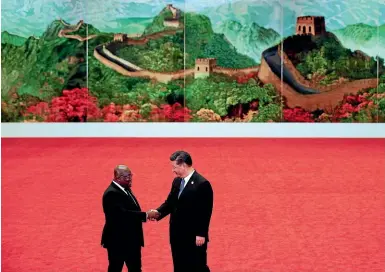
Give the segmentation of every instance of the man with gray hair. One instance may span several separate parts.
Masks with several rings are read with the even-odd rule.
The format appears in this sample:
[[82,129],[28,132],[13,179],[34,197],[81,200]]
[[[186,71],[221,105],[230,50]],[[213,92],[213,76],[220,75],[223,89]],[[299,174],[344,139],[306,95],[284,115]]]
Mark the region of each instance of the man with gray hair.
[[172,171],[175,175],[171,188],[166,200],[160,207],[155,210],[155,214],[150,220],[161,220],[170,214],[170,241],[174,268],[174,272],[210,272],[207,262],[207,249],[209,241],[209,229],[213,207],[213,190],[210,182],[194,169],[190,154],[185,151],[176,151],[170,156],[170,160]]

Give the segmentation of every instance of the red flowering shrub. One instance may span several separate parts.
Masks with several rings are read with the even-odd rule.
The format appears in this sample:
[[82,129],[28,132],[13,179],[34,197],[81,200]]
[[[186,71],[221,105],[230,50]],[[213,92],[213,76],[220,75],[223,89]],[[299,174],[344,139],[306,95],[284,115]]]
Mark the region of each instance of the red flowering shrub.
[[119,116],[116,115],[111,113],[107,113],[104,117],[104,122],[118,122],[119,120]]
[[313,115],[309,112],[308,112],[301,108],[298,107],[294,108],[284,109],[283,112],[284,121],[289,122],[314,122]]
[[104,120],[104,122],[117,122],[119,119],[119,117],[122,112],[121,106],[116,106],[115,103],[110,103],[110,104],[106,106],[101,109],[101,113]]
[[29,107],[28,107],[26,112],[24,115],[28,121],[29,120],[46,121],[48,120],[50,115],[50,111],[49,104],[45,102],[41,102],[37,104]]
[[363,121],[369,122],[373,121],[373,113],[374,103],[371,99],[371,95],[368,93],[361,93],[354,95],[346,95],[341,102],[335,109],[333,115],[333,121],[339,122],[340,121]]
[[172,105],[164,105],[161,107],[164,115],[167,121],[174,122],[188,122],[191,118],[191,110],[185,107],[178,103],[176,103],[171,106]]
[[161,105],[160,109],[159,107],[153,108],[150,115],[150,120],[153,121],[179,122],[187,122],[192,118],[191,113],[191,112],[192,111],[178,103],[176,103],[172,105],[167,104],[163,105]]
[[97,106],[97,99],[89,94],[88,88],[76,88],[72,90],[64,90],[62,96],[53,98],[51,102],[51,113],[48,119],[53,122],[70,122],[76,120],[81,121],[98,119],[100,116],[100,112]]
[[155,106],[151,107],[151,110],[148,116],[148,120],[154,122],[165,122],[166,120],[164,115],[162,111],[158,106],[154,105]]
[[53,98],[50,104],[43,102],[29,106],[24,113],[24,117],[27,120],[31,119],[39,121],[54,122],[65,122],[78,121],[97,120],[100,116],[100,111],[97,106],[97,99],[89,94],[88,88],[76,88],[72,90],[64,90],[62,96]]
[[183,107],[178,102],[173,105],[164,104],[159,107],[153,104],[144,104],[140,109],[134,105],[123,105],[125,106],[115,105],[113,102],[101,109],[102,116],[105,122],[138,122],[147,120],[154,122],[180,122],[189,121],[191,118],[191,110]]
[[377,93],[372,90],[368,92],[360,92],[356,94],[345,95],[343,99],[338,106],[334,108],[333,113],[325,112],[316,117],[311,113],[300,108],[290,109],[283,109],[284,120],[288,122],[376,122],[377,120],[382,120],[383,116],[380,106],[380,101],[385,98],[385,93]]
[[138,107],[134,105],[115,105],[115,103],[110,103],[110,104],[102,108],[101,112],[104,120],[104,122],[132,122],[141,121],[142,117],[139,113]]

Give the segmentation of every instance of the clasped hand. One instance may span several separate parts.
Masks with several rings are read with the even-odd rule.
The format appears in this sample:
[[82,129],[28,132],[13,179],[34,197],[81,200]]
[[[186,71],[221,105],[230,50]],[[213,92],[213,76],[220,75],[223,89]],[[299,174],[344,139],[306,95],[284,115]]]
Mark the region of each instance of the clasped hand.
[[[160,216],[160,213],[156,210],[152,209],[147,212],[146,212],[148,220],[153,221],[157,220]],[[205,242],[205,237],[196,236],[196,245],[198,246],[202,246]]]
[[151,210],[147,212],[147,216],[148,220],[153,221],[157,220],[160,216],[160,213],[156,210],[151,209]]

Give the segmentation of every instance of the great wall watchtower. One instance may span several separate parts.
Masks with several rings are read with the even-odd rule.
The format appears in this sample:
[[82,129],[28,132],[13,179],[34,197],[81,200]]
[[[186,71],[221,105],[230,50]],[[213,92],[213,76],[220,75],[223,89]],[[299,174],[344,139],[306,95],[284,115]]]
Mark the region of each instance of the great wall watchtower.
[[204,78],[210,76],[210,74],[212,74],[214,69],[217,65],[216,59],[214,58],[199,58],[201,59],[196,59],[195,66],[194,77],[197,78]]
[[323,16],[302,16],[297,18],[296,29],[296,35],[321,35],[326,33],[325,20]]
[[168,4],[166,7],[166,9],[172,12],[173,16],[172,15],[173,19],[176,19],[178,15],[178,9],[174,7],[173,6],[172,4]]
[[180,20],[179,22],[180,16],[180,10],[174,7],[173,6],[172,4],[168,4],[165,9],[171,11],[172,15],[172,17],[170,18],[166,18],[164,21],[164,26],[168,27],[172,27],[176,28],[180,27]]
[[125,34],[120,33],[116,33],[115,35],[114,33],[114,41],[121,42],[123,42],[127,40],[127,35]]

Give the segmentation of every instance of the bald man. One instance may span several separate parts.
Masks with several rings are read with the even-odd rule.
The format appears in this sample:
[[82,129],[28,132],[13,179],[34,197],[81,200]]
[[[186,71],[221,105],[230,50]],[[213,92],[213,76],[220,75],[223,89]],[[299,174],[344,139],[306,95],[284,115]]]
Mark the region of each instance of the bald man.
[[114,179],[104,193],[103,198],[103,209],[105,216],[105,223],[102,235],[101,244],[107,250],[109,263],[108,272],[121,272],[124,264],[124,262],[130,272],[142,272],[141,249],[144,245],[144,241],[142,223],[147,221],[147,219],[153,219],[157,216],[151,211],[147,212],[142,212],[138,202],[131,190],[133,176],[131,170],[126,165],[118,165],[114,170]]

